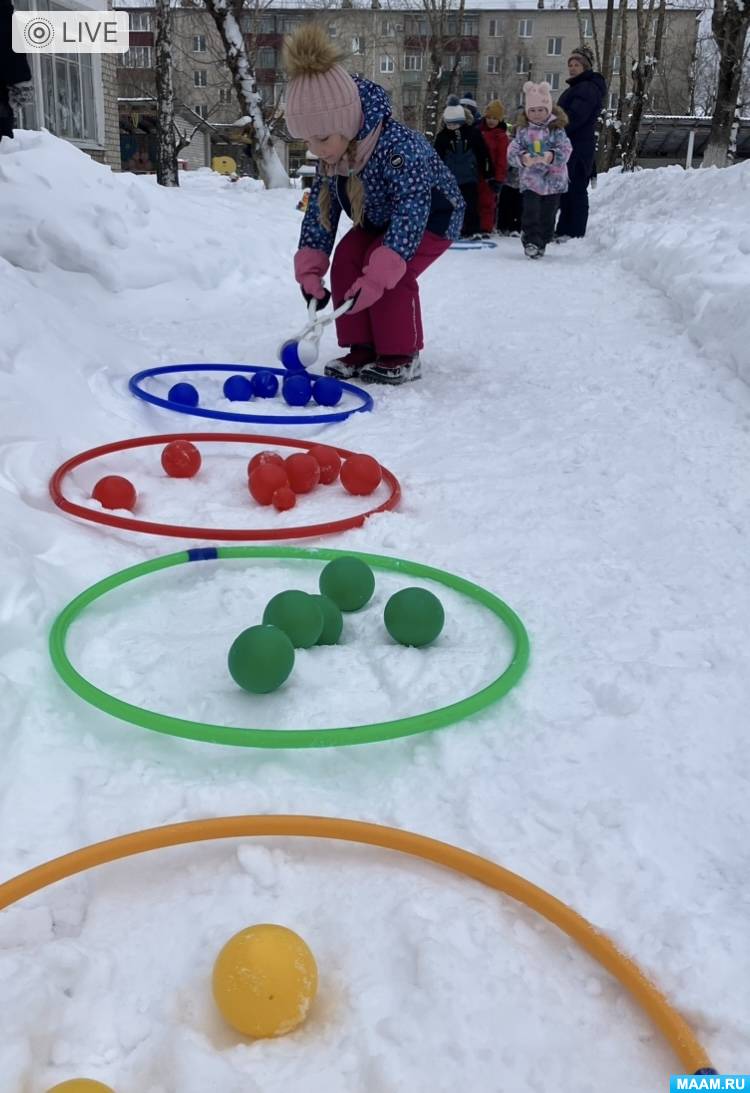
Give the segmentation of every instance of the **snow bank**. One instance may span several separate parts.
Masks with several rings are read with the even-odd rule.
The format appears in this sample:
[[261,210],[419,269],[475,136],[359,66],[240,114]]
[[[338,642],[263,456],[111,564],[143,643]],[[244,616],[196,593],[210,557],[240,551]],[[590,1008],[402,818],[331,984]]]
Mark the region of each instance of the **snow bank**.
[[239,220],[262,199],[263,184],[246,178],[235,183],[207,169],[181,173],[181,188],[172,193],[156,185],[153,177],[114,173],[68,143],[45,132],[20,132],[0,145],[0,186],[2,190],[3,230],[0,234],[0,256],[19,269],[37,273],[57,270],[87,275],[111,292],[146,288],[187,277],[202,287],[215,287],[243,256],[237,245],[243,234],[219,237],[211,225],[216,207],[227,201]]
[[728,366],[750,383],[750,161],[727,169],[712,168],[686,171],[676,166],[625,174],[610,172],[601,178],[593,197],[589,239],[595,245],[616,256],[623,266],[666,295],[688,335],[714,360]]

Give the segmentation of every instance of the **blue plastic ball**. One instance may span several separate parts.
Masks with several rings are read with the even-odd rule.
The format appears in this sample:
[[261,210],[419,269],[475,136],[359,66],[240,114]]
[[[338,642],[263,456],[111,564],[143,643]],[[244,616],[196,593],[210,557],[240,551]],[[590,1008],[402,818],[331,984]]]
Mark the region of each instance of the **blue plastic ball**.
[[298,345],[299,343],[295,340],[291,340],[284,343],[281,348],[279,354],[279,358],[283,366],[290,372],[298,372],[304,370],[304,366],[299,358]]
[[288,375],[284,378],[282,388],[283,397],[290,406],[297,406],[302,407],[307,405],[310,400],[312,391],[312,381],[306,372],[299,372]]
[[241,375],[232,375],[223,383],[223,393],[226,398],[231,401],[246,401],[250,400],[253,394],[253,385],[251,380]]
[[322,377],[314,381],[312,391],[312,396],[316,403],[322,406],[332,407],[337,405],[341,400],[343,393],[343,388],[339,380],[331,377]]
[[199,397],[197,389],[191,384],[184,382],[179,382],[171,387],[168,393],[168,400],[185,406],[194,407],[198,406],[199,402]]
[[257,397],[264,398],[271,398],[275,397],[278,391],[279,383],[277,376],[270,370],[261,370],[254,374],[252,382],[253,392]]

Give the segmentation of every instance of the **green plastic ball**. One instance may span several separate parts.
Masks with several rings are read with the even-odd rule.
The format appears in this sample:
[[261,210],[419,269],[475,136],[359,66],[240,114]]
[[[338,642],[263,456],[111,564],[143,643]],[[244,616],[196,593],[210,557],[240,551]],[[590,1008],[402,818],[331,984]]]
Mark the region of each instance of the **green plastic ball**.
[[320,605],[324,619],[322,631],[317,641],[317,645],[332,645],[338,643],[343,629],[343,617],[341,611],[334,601],[325,595],[313,595],[312,598]]
[[285,632],[295,648],[308,648],[318,643],[324,624],[323,610],[316,598],[301,590],[287,590],[276,595],[268,602],[263,615],[263,623],[276,626]]
[[274,625],[256,625],[245,630],[234,640],[228,655],[228,668],[233,679],[241,688],[252,693],[264,694],[275,690],[283,684],[292,671],[295,658],[294,648],[287,634]]
[[375,585],[374,575],[370,567],[359,558],[344,556],[331,561],[322,570],[319,580],[320,592],[334,601],[341,611],[351,612],[361,609],[372,597]]
[[442,631],[445,616],[441,602],[431,591],[417,587],[410,587],[398,591],[390,597],[385,607],[384,620],[387,631],[396,641],[403,645],[421,647],[432,643]]

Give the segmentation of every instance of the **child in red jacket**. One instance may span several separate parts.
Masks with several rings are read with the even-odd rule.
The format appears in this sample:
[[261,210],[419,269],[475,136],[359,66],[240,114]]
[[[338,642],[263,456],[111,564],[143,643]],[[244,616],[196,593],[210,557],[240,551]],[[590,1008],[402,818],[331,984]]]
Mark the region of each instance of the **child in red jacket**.
[[486,144],[493,171],[492,175],[487,180],[481,179],[479,186],[479,209],[480,229],[483,235],[489,236],[495,226],[498,196],[506,179],[507,169],[507,152],[509,144],[507,130],[499,127],[504,118],[504,107],[500,101],[494,100],[488,104],[478,128]]

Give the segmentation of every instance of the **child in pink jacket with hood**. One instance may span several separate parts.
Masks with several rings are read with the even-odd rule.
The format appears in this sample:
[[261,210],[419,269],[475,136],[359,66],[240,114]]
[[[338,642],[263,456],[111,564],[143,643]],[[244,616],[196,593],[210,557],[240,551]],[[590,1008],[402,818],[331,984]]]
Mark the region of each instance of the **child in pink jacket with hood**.
[[508,164],[519,168],[522,199],[522,240],[527,257],[535,259],[544,256],[546,246],[553,237],[555,221],[560,201],[560,195],[568,190],[567,162],[572,152],[572,145],[565,131],[568,119],[561,107],[553,106],[550,85],[546,82],[536,84],[531,81],[524,83],[525,109],[519,117],[515,136],[508,149]]

